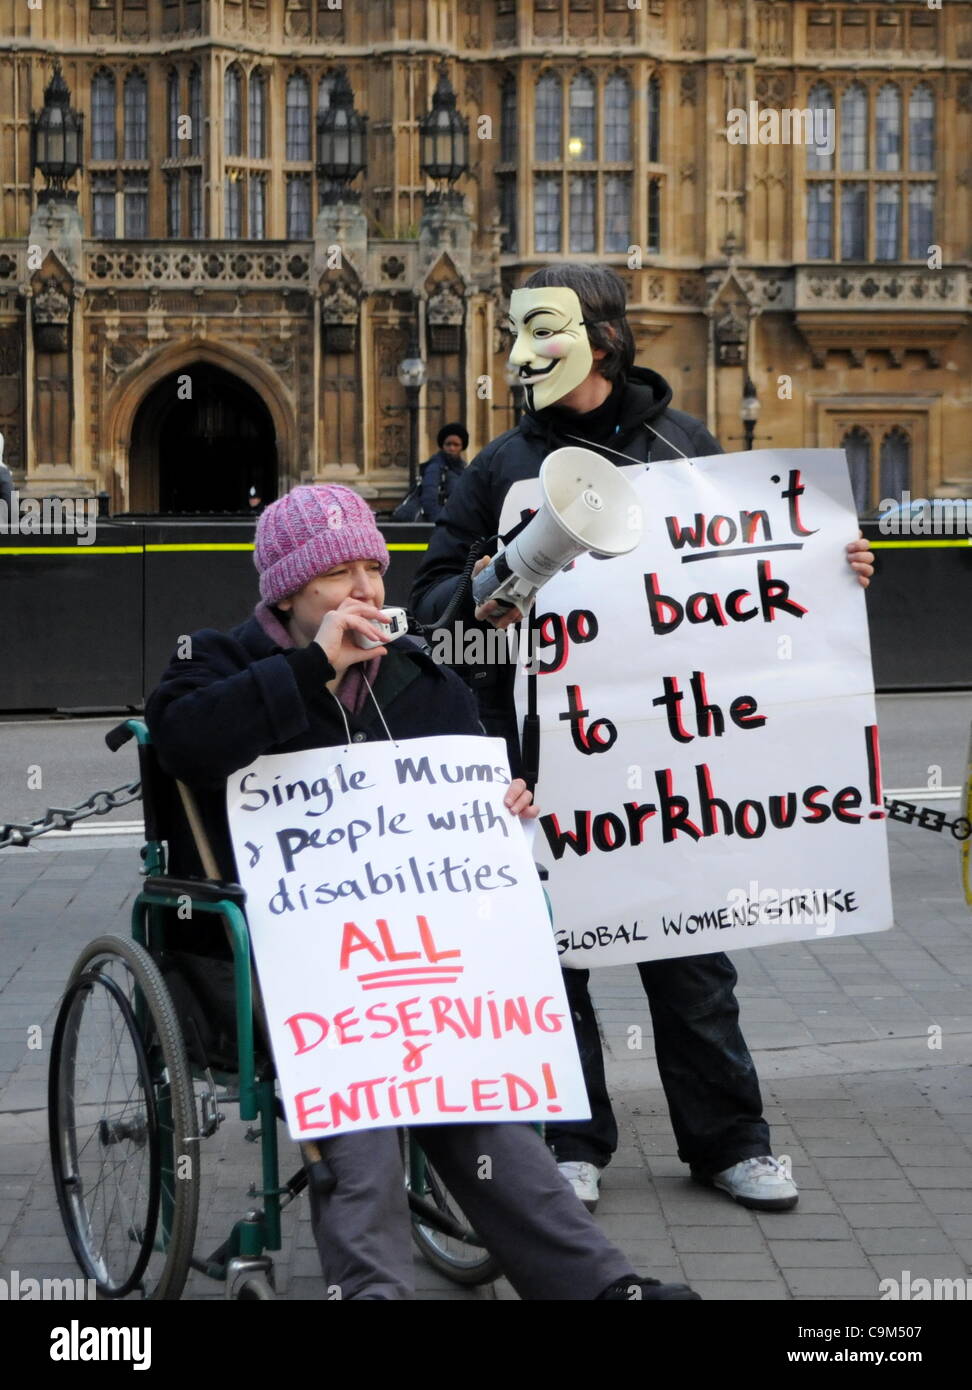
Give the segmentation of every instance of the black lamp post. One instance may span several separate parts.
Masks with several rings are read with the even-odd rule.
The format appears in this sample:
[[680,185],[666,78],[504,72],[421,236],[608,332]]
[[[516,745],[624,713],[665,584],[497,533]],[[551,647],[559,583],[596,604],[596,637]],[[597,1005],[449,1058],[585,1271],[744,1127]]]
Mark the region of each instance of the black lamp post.
[[426,366],[419,353],[419,347],[417,329],[413,326],[411,330],[406,357],[399,363],[398,376],[400,382],[406,390],[407,406],[409,413],[409,492],[413,489],[417,482],[418,424],[419,396],[426,377]]
[[447,66],[444,60],[439,67],[439,75],[432,102],[432,108],[419,120],[420,142],[420,170],[441,187],[426,200],[430,202],[455,200],[458,196],[451,188],[442,189],[441,185],[450,185],[468,171],[468,122],[457,110],[456,95],[449,81]]
[[760,405],[755,386],[747,372],[743,390],[743,395],[741,407],[741,417],[743,422],[745,447],[747,451],[751,450],[753,445],[756,422],[760,411]]
[[31,113],[31,169],[39,169],[47,181],[47,187],[38,194],[38,203],[44,203],[54,200],[77,202],[77,192],[67,190],[66,184],[82,166],[83,143],[83,115],[70,105],[70,93],[61,71],[60,63],[55,63],[52,78],[45,91],[44,105],[40,113]]
[[366,167],[366,139],[367,117],[355,112],[353,95],[345,70],[341,68],[332,91],[328,109],[320,113],[317,120],[318,142],[318,173],[325,185],[321,202],[328,203],[357,200],[361,195],[348,186]]

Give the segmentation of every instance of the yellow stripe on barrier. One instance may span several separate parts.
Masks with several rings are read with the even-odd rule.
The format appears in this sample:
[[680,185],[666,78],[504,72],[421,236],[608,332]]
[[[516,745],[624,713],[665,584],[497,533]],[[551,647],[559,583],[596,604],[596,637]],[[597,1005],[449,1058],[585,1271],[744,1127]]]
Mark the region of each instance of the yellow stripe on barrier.
[[69,555],[86,554],[142,554],[143,546],[90,546],[77,544],[73,546],[56,547],[51,546],[11,547],[0,546],[0,557],[11,555]]
[[921,547],[926,548],[942,548],[968,546],[972,545],[972,537],[960,540],[923,540],[901,541],[872,541],[868,542],[870,549],[899,548],[913,549]]
[[231,551],[252,551],[254,547],[253,543],[174,543],[172,544],[146,544],[144,548],[147,553],[182,552]]

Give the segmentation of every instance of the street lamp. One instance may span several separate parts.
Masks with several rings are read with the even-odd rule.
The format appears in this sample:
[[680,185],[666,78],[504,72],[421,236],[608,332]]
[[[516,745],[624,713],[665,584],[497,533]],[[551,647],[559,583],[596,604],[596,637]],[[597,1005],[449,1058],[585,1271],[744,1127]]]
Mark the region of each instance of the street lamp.
[[741,417],[743,422],[745,447],[747,451],[751,450],[753,445],[756,422],[760,411],[760,405],[755,386],[747,373],[744,385],[741,407]]
[[[420,142],[420,171],[436,183],[450,185],[468,171],[468,122],[457,110],[455,93],[449,81],[447,66],[444,59],[439,67],[439,77],[433,96],[432,109],[419,120]],[[454,200],[458,195],[450,189],[429,194],[428,202]]]
[[418,422],[419,396],[426,377],[426,366],[419,354],[419,347],[417,331],[414,325],[411,330],[406,357],[400,361],[398,368],[398,379],[406,391],[409,420],[409,492],[413,490],[417,482]]
[[60,200],[77,202],[77,191],[67,191],[66,184],[82,166],[83,115],[70,106],[70,93],[61,71],[60,63],[55,63],[52,78],[45,91],[43,109],[31,115],[31,169],[39,169],[47,181],[47,187],[38,194],[38,203]]
[[523,395],[520,380],[519,368],[507,361],[504,368],[504,376],[512,397],[514,418],[514,426],[518,423],[523,411]]
[[366,167],[366,137],[367,117],[355,112],[353,95],[345,70],[341,68],[332,90],[328,109],[320,113],[317,120],[318,142],[318,173],[325,186],[321,202],[328,203],[356,200],[361,196],[348,186]]

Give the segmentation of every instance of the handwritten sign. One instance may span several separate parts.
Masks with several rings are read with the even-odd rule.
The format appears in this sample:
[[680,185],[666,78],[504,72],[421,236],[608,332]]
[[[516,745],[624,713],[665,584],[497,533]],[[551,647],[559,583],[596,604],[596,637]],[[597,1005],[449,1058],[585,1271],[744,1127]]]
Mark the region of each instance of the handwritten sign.
[[545,900],[523,827],[502,805],[511,777],[503,741],[469,736],[446,736],[261,757],[228,780],[229,821],[290,1133],[296,1140],[393,1125],[588,1117],[589,1110]]
[[[540,774],[535,796],[542,813],[535,858],[548,867],[558,949],[564,964],[581,967],[717,951],[791,940],[883,930],[892,924],[885,819],[864,594],[845,558],[845,545],[859,534],[844,455],[841,451],[796,450],[727,455],[623,469],[638,491],[645,529],[642,544],[627,556],[603,560],[584,554],[538,594],[532,646],[521,642],[516,698],[520,720],[527,711],[527,668],[532,654],[540,724]],[[533,482],[511,488],[499,527],[503,533],[539,502]]]

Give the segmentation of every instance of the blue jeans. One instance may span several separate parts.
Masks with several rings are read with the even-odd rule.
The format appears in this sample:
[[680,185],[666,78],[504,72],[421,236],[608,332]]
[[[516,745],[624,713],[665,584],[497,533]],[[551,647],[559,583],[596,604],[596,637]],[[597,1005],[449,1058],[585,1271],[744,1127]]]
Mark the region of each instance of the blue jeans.
[[[658,1068],[668,1104],[680,1159],[702,1175],[710,1175],[745,1159],[770,1153],[769,1129],[763,1117],[758,1077],[738,1023],[738,1005],[734,992],[738,974],[727,956],[721,953],[639,963],[638,968],[650,1006]],[[564,969],[563,974],[592,1113],[589,1121],[568,1121],[546,1125],[547,1140],[558,1161],[581,1160],[605,1167],[617,1147],[618,1131],[607,1090],[598,1025],[588,992],[589,970]]]

